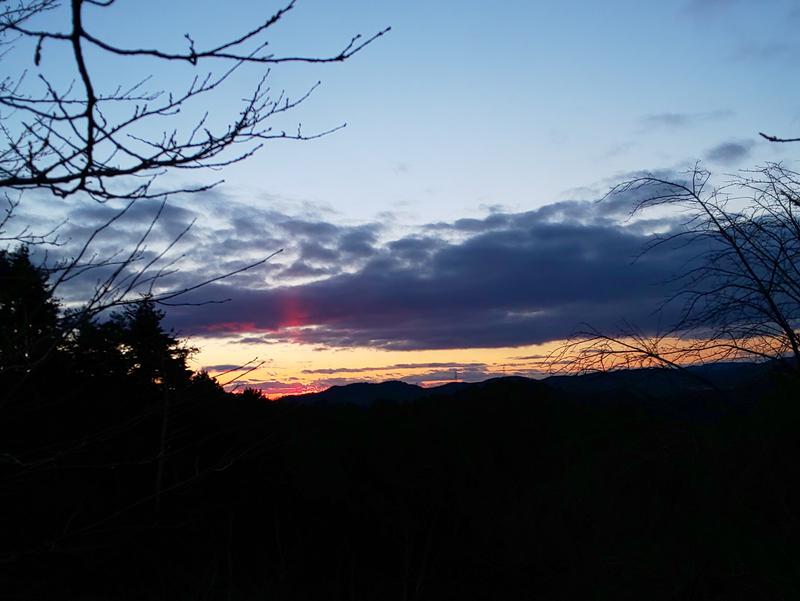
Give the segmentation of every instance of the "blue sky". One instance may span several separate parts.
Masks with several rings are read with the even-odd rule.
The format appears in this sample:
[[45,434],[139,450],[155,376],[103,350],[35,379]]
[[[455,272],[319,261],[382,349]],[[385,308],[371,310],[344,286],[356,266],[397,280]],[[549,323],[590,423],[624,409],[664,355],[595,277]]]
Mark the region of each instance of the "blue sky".
[[[233,299],[228,305],[173,311],[171,320],[201,348],[197,366],[242,364],[257,354],[270,360],[249,382],[272,392],[309,389],[356,379],[400,377],[428,383],[450,379],[453,365],[470,366],[463,377],[477,379],[499,373],[538,374],[540,358],[583,319],[608,328],[620,317],[637,316],[646,324],[664,293],[654,280],[667,281],[684,258],[677,252],[631,268],[631,260],[651,233],[627,222],[616,205],[595,205],[609,187],[634,172],[655,171],[674,175],[700,161],[722,182],[726,175],[768,161],[794,162],[796,145],[769,144],[757,133],[800,136],[800,82],[795,73],[800,2],[787,0],[720,0],[535,2],[303,0],[270,32],[270,49],[282,55],[334,55],[355,33],[370,35],[390,25],[393,30],[342,65],[279,64],[268,78],[273,89],[297,98],[320,79],[323,85],[304,103],[274,125],[312,133],[347,123],[347,128],[313,142],[273,141],[252,158],[218,172],[184,172],[164,179],[191,185],[224,177],[225,183],[205,195],[177,199],[163,219],[161,240],[195,218],[180,279],[190,283],[284,247],[287,251],[260,269],[232,278],[209,292]],[[109,9],[87,7],[86,28],[122,45],[185,50],[183,34],[190,31],[199,48],[217,43],[251,27],[282,6],[277,2],[118,1]],[[157,65],[150,61],[89,56],[91,70],[109,88],[150,75],[149,88],[177,90],[214,65]],[[184,128],[205,111],[219,124],[235,118],[240,99],[250,92],[264,70],[255,66],[240,70],[227,86],[176,118]],[[108,216],[104,207],[59,205],[31,197],[22,210],[33,220],[70,212],[75,240]],[[99,243],[107,253],[130,242],[151,209],[144,205]],[[43,49],[42,70],[65,85],[73,72],[69,54],[48,43]],[[4,58],[4,66],[30,67],[32,49],[19,45]],[[57,29],[64,14],[55,10],[43,24]],[[673,227],[670,216],[661,216],[661,227]],[[596,280],[591,290],[579,285]]]
[[[297,96],[319,79],[324,83],[311,99],[279,124],[290,129],[299,121],[309,133],[347,122],[347,129],[311,144],[275,143],[249,161],[226,171],[227,191],[251,202],[268,202],[276,197],[328,207],[347,220],[371,219],[388,210],[407,223],[481,214],[491,204],[523,210],[558,200],[601,193],[611,180],[631,170],[679,167],[703,158],[714,171],[731,170],[763,160],[780,158],[783,150],[757,140],[757,131],[784,133],[800,129],[797,77],[791,77],[800,7],[796,0],[723,0],[522,2],[424,1],[302,0],[269,37],[276,53],[321,54],[334,52],[355,33],[369,34],[391,25],[392,32],[344,65],[280,65],[271,76],[272,86]],[[111,10],[87,9],[89,24],[121,44],[185,48],[182,33],[191,32],[199,46],[227,38],[277,9],[282,3],[244,0],[229,3],[177,1],[167,2],[118,2]],[[209,107],[222,118],[236,108],[230,101],[246,94],[260,71],[255,68],[244,71]],[[153,88],[185,79],[188,70],[155,70],[148,61],[125,61],[123,72],[153,74]],[[714,160],[713,148],[732,141],[742,148],[739,159]],[[96,63],[97,72],[118,80],[121,63]]]
[[312,37],[311,47],[324,52],[351,32],[369,33],[390,24],[393,32],[347,64],[332,68],[275,70],[275,81],[296,90],[321,77],[324,87],[295,116],[307,126],[321,128],[347,120],[348,129],[315,144],[281,145],[231,172],[228,180],[248,191],[259,191],[326,204],[347,218],[372,218],[379,211],[398,212],[405,220],[422,221],[479,213],[486,204],[525,209],[581,194],[581,187],[594,187],[602,192],[611,179],[631,170],[675,167],[708,157],[719,144],[734,142],[749,150],[737,161],[708,160],[712,170],[732,170],[761,160],[778,158],[783,150],[757,140],[757,131],[788,132],[800,127],[797,79],[789,75],[797,49],[792,37],[800,21],[796,2],[679,1],[675,2],[413,2],[302,2],[275,44],[296,48]]

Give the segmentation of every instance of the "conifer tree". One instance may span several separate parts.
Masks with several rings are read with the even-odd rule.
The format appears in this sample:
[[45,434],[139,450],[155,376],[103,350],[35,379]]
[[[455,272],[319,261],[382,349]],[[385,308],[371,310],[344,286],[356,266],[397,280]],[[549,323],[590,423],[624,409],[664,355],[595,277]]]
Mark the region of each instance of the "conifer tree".
[[148,385],[162,385],[172,389],[185,385],[189,380],[191,374],[186,363],[192,349],[183,345],[173,332],[164,330],[162,323],[165,313],[149,298],[145,297],[135,304],[126,306],[122,312],[114,315],[112,321],[120,330],[121,342],[120,347],[129,375],[138,383]]
[[31,262],[28,247],[21,246],[12,251],[0,250],[0,374],[26,374],[53,353],[59,343],[59,304],[53,297],[46,272]]

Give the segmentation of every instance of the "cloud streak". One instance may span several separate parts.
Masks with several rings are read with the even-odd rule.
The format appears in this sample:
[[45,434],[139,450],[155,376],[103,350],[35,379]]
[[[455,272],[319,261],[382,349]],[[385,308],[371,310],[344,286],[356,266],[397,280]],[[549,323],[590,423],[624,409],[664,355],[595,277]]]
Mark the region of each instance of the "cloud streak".
[[749,157],[752,149],[755,144],[754,140],[742,140],[738,141],[728,141],[717,145],[707,151],[705,156],[707,160],[727,165],[734,165]]
[[711,111],[694,113],[678,112],[667,112],[645,115],[641,120],[642,125],[648,128],[652,128],[659,127],[667,129],[685,129],[706,123],[717,121],[732,117],[734,114],[732,110],[725,109]]
[[382,372],[387,372],[405,370],[413,370],[439,368],[445,368],[450,370],[457,369],[484,369],[487,367],[485,363],[446,363],[436,362],[434,363],[401,363],[384,366],[354,367],[350,368],[331,368],[309,369],[303,370],[302,373],[307,374],[334,375],[332,374],[347,373]]
[[[176,250],[187,257],[164,284],[180,288],[239,267],[280,247],[287,251],[265,265],[198,290],[181,300],[201,306],[177,306],[168,310],[168,323],[184,335],[218,338],[249,345],[298,343],[328,348],[368,348],[402,350],[516,347],[564,339],[586,322],[602,329],[613,329],[622,317],[654,332],[660,325],[653,312],[671,288],[663,283],[684,270],[697,249],[660,247],[658,251],[639,256],[654,231],[676,227],[670,219],[629,220],[636,197],[624,193],[599,202],[580,200],[557,202],[528,212],[506,212],[495,209],[483,218],[464,218],[428,224],[399,235],[380,223],[340,224],[309,211],[293,214],[236,203],[216,192],[182,205],[168,207],[152,236],[157,245],[168,243],[189,221],[204,214],[213,215],[195,226]],[[107,252],[131,246],[154,208],[143,203],[112,227],[97,242]],[[109,217],[111,208],[93,205],[72,213],[71,232],[77,239]],[[414,369],[451,371],[451,365],[417,365]],[[226,303],[201,305],[207,300],[231,299]],[[386,369],[413,369],[399,364]],[[338,372],[330,371],[316,375],[335,376]]]
[[[643,244],[651,238],[640,222],[622,222],[614,215],[627,214],[631,199],[615,202],[566,201],[524,213],[493,213],[483,219],[465,219],[429,225],[411,234],[379,243],[369,230],[339,229],[314,225],[314,234],[324,238],[328,248],[355,258],[324,278],[300,284],[257,289],[228,284],[215,286],[202,294],[232,298],[228,304],[175,309],[169,314],[173,324],[185,334],[230,338],[248,343],[291,342],[326,347],[364,347],[403,350],[506,347],[541,343],[566,338],[584,321],[600,327],[611,327],[623,317],[656,329],[657,323],[652,313],[666,293],[663,284],[681,270],[693,251],[674,247],[639,257]],[[367,240],[356,254],[344,243],[356,233]]]

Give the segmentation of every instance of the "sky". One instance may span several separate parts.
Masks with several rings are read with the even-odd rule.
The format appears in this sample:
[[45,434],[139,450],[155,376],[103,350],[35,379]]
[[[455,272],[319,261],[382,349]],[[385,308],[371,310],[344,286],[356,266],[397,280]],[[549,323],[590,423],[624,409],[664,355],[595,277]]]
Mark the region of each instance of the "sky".
[[[700,160],[717,181],[766,161],[793,161],[790,147],[765,142],[757,133],[800,136],[800,81],[794,74],[800,6],[797,0],[549,1],[438,1],[303,0],[269,33],[270,46],[277,55],[334,55],[355,33],[370,35],[390,25],[391,31],[341,65],[276,65],[266,81],[295,99],[321,80],[309,99],[276,121],[275,128],[316,133],[347,123],[346,127],[320,139],[306,142],[273,141],[247,160],[219,171],[166,174],[163,185],[193,185],[224,179],[213,191],[172,198],[153,237],[154,250],[196,219],[177,251],[187,254],[173,280],[181,285],[229,271],[283,248],[269,263],[201,289],[191,300],[231,299],[224,303],[170,308],[168,322],[198,350],[193,366],[224,375],[221,382],[243,374],[236,366],[264,364],[237,381],[274,395],[312,390],[353,381],[399,379],[426,385],[505,374],[542,375],[548,354],[584,324],[609,329],[625,318],[652,332],[670,313],[653,313],[670,291],[668,280],[692,258],[678,247],[636,258],[653,234],[674,227],[681,215],[665,214],[630,221],[631,197],[600,200],[611,186],[634,174],[653,172],[676,178]],[[281,3],[244,0],[230,3],[119,1],[110,8],[87,10],[87,27],[122,45],[185,49],[187,31],[200,47],[229,38],[275,11]],[[115,209],[78,199],[65,202],[28,195],[20,217],[38,225],[68,217],[65,234],[77,241]],[[90,55],[90,68],[109,89],[147,75],[154,90],[180,88],[197,70]],[[255,67],[242,70],[223,88],[174,120],[182,128],[207,110],[212,123],[228,122],[263,73]],[[107,253],[132,241],[156,207],[143,202],[96,242]],[[41,69],[69,85],[70,55],[45,44]],[[30,68],[30,50],[20,46],[1,60],[5,68]],[[42,24],[58,29],[64,14],[54,10]]]

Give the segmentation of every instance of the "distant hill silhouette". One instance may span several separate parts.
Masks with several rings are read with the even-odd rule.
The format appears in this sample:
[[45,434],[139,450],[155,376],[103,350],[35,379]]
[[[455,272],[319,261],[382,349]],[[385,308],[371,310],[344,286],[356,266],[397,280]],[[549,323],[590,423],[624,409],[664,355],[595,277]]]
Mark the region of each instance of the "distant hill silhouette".
[[598,394],[605,392],[616,392],[623,389],[645,397],[672,397],[677,393],[716,389],[727,390],[756,385],[776,370],[776,365],[772,363],[728,363],[690,366],[683,370],[659,368],[627,369],[578,375],[560,375],[547,378],[544,381],[562,390],[574,392]]
[[356,383],[340,386],[333,386],[321,392],[285,397],[284,400],[295,403],[303,404],[320,405],[347,403],[359,406],[368,406],[380,401],[397,402],[406,402],[426,396],[426,389],[419,386],[399,381],[388,381],[380,383]]
[[312,405],[349,404],[364,407],[380,402],[401,403],[433,396],[450,395],[469,388],[478,388],[496,380],[536,382],[532,379],[521,377],[508,377],[506,378],[493,378],[479,383],[454,382],[432,387],[424,387],[395,380],[378,383],[357,383],[333,386],[321,392],[282,397],[282,401],[295,404]]
[[322,392],[283,397],[281,402],[300,405],[323,406],[347,404],[366,408],[379,403],[399,404],[437,397],[447,397],[468,391],[477,394],[499,383],[512,384],[517,388],[540,394],[543,390],[581,402],[598,403],[628,401],[660,414],[684,416],[716,415],[732,407],[749,405],[763,389],[776,367],[773,363],[734,363],[730,362],[689,367],[685,370],[658,368],[631,369],[576,375],[557,375],[538,380],[517,376],[492,378],[479,382],[452,382],[440,386],[424,387],[395,380],[378,383],[356,383],[332,387]]

